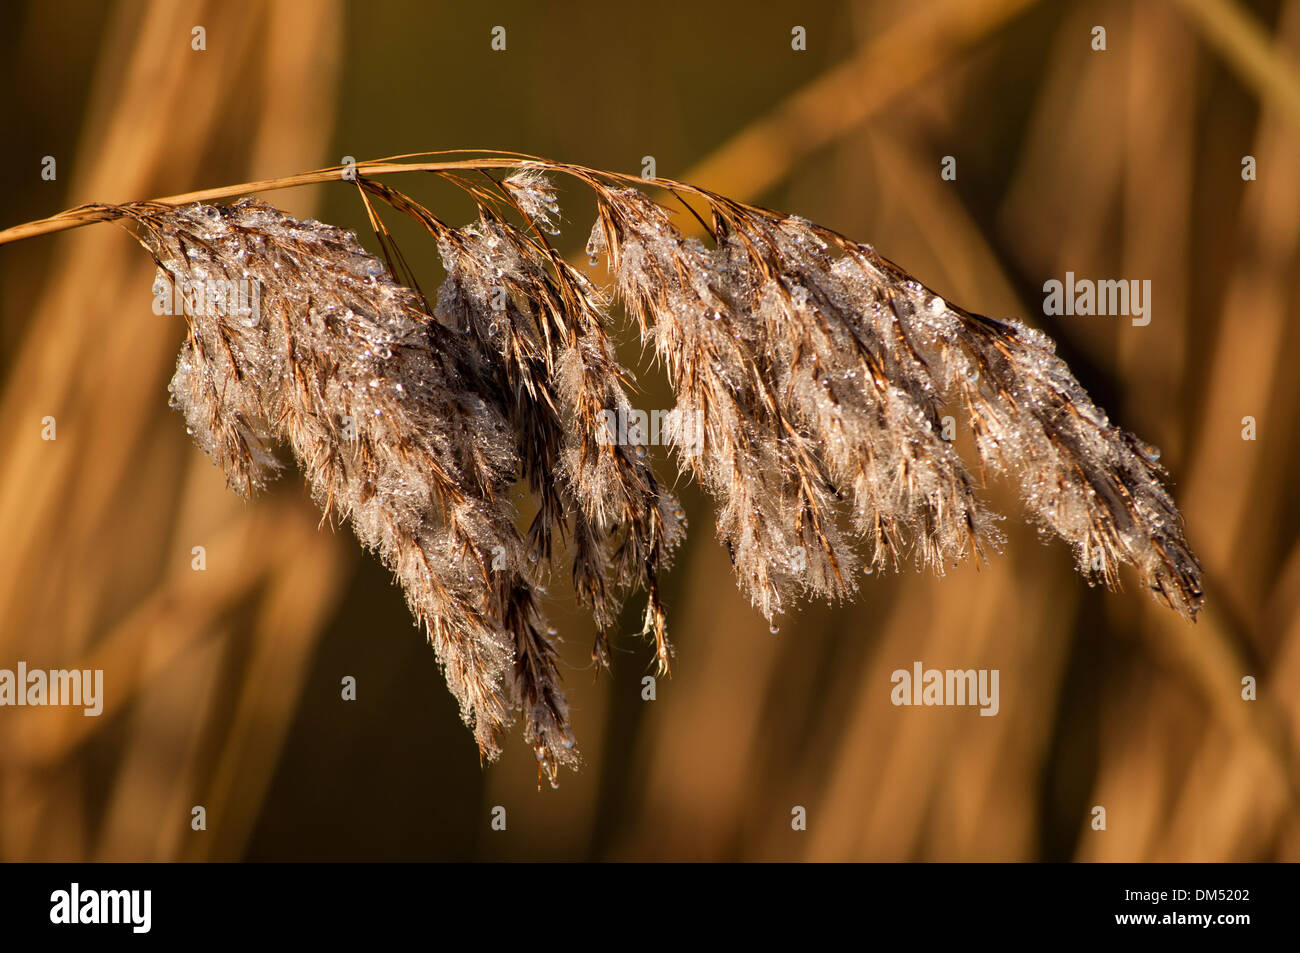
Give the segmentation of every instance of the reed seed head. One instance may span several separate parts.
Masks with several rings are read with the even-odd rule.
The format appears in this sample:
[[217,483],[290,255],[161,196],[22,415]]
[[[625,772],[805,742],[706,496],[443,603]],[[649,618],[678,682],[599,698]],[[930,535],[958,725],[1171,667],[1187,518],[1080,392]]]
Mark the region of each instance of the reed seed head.
[[[666,371],[677,401],[667,433],[679,466],[717,498],[717,526],[741,586],[773,626],[794,599],[850,597],[866,574],[912,562],[935,571],[1001,547],[1003,539],[943,421],[961,419],[982,465],[1016,480],[1030,518],[1071,545],[1081,572],[1114,587],[1126,561],[1160,600],[1191,619],[1203,601],[1199,571],[1153,449],[1109,423],[1039,331],[970,313],[944,300],[870,248],[806,221],[679,185],[711,212],[707,241],[685,236],[666,207],[609,173],[530,161],[475,195],[479,220],[455,229],[389,186],[362,179],[362,193],[418,220],[435,240],[447,273],[434,305],[392,277],[400,269],[368,254],[350,233],[248,199],[230,206],[120,205],[158,264],[160,286],[254,287],[256,302],[191,308],[171,393],[197,443],[224,471],[234,490],[251,495],[284,468],[276,448],[291,452],[324,512],[344,519],[396,575],[486,760],[499,755],[503,728],[518,713],[545,778],[579,762],[560,676],[556,635],[540,605],[546,581],[566,555],[576,595],[591,611],[599,630],[592,658],[608,665],[610,633],[630,592],[645,593],[644,626],[663,673],[672,660],[659,582],[685,532],[684,513],[640,447],[608,438],[607,420],[630,411],[630,377],[611,346],[611,301],[621,303]],[[601,289],[557,254],[545,237],[559,221],[554,173],[573,174],[597,193],[598,215],[586,252],[610,265],[613,289]],[[530,488],[537,510],[525,529],[510,499],[519,478]]]

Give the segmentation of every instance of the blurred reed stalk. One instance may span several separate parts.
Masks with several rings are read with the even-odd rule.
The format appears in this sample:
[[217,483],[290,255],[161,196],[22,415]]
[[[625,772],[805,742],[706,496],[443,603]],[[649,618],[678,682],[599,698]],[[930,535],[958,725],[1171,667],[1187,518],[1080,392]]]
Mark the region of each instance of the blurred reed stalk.
[[[297,504],[273,502],[257,512],[243,510],[162,422],[170,414],[156,405],[177,332],[165,322],[119,321],[123,301],[146,303],[151,271],[113,235],[89,233],[59,240],[44,296],[26,318],[26,334],[0,397],[9,420],[57,418],[57,441],[16,445],[0,462],[0,516],[7,524],[0,587],[0,643],[6,656],[45,665],[106,668],[109,709],[98,720],[28,709],[0,721],[0,851],[7,860],[238,858],[270,777],[314,642],[338,593],[345,557]],[[153,191],[202,176],[253,173],[271,162],[316,160],[327,139],[341,21],[337,4],[316,5],[307,23],[289,5],[151,5],[124,3],[112,13],[78,155],[71,194],[106,196]],[[186,839],[191,804],[207,805],[213,837]],[[203,55],[189,55],[190,29],[199,21],[218,39]],[[105,776],[84,755],[90,745],[111,749],[113,769]],[[190,549],[200,543],[208,549],[208,571],[192,573]],[[77,286],[76,275],[99,275],[94,291]],[[231,145],[231,110],[239,114],[237,145]]]

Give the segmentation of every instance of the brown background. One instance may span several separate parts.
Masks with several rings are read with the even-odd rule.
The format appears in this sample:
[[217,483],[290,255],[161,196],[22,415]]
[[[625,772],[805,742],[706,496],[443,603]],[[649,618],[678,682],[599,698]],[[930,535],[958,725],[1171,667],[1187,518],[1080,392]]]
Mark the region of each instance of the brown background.
[[[0,33],[0,226],[91,200],[126,201],[409,151],[464,147],[510,148],[632,173],[652,154],[659,172],[814,219],[874,245],[950,300],[993,316],[1023,316],[1053,334],[1082,381],[1117,421],[1160,447],[1207,575],[1207,611],[1191,627],[1138,591],[1090,591],[1061,543],[1041,544],[1003,485],[988,490],[1008,517],[1008,550],[985,569],[869,580],[853,606],[809,606],[774,636],[735,588],[705,499],[683,487],[693,537],[666,583],[677,665],[652,704],[639,698],[650,650],[629,635],[620,641],[612,681],[588,666],[589,626],[553,587],[586,767],[539,794],[531,752],[515,737],[500,764],[484,768],[389,575],[342,530],[323,529],[297,477],[249,505],[189,442],[165,392],[183,327],[150,311],[151,265],[122,230],[104,225],[0,249],[0,667],[103,667],[108,699],[101,719],[55,709],[0,709],[0,857],[7,859],[1300,859],[1300,552],[1296,503],[1296,263],[1300,224],[1300,2],[933,0],[912,3],[559,5],[416,3],[16,3]],[[891,707],[889,673],[919,660],[936,668],[998,668],[1002,712]],[[1042,283],[1069,270],[1082,277],[1151,279],[1154,320],[1041,317]],[[274,196],[286,209],[364,230],[355,193],[331,185]],[[590,201],[570,194],[561,248],[578,254],[590,224]],[[671,405],[626,327],[624,357],[642,370],[645,408]],[[409,256],[437,284],[434,251],[395,224]],[[446,219],[470,212],[457,196],[432,191]],[[491,806],[507,806],[509,830],[489,830]],[[1259,701],[1240,700],[1242,676],[1259,678]],[[358,678],[359,700],[339,701],[342,676]],[[957,157],[957,182],[939,180],[941,156]],[[207,807],[208,831],[189,830],[192,805]],[[1259,181],[1241,181],[1241,156],[1257,157]],[[190,571],[192,546],[207,547],[207,572]],[[793,25],[807,27],[808,51],[789,49]],[[190,51],[193,25],[207,27],[207,52]],[[1108,51],[1091,51],[1092,26],[1107,27]],[[808,831],[791,831],[792,806],[807,807]],[[1091,806],[1107,808],[1108,830],[1090,830]],[[42,156],[57,157],[57,181],[39,179]],[[39,439],[43,416],[57,417],[58,440]],[[496,24],[508,28],[506,53],[488,45]],[[1241,440],[1243,416],[1257,418],[1259,440]]]

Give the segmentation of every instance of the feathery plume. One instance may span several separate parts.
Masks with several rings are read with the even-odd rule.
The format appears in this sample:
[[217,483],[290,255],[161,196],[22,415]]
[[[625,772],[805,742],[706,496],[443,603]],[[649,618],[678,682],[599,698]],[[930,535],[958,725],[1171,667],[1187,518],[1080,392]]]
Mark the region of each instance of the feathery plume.
[[[19,229],[24,234],[113,218],[128,218],[157,263],[159,296],[180,287],[188,329],[170,391],[193,436],[239,494],[252,495],[282,470],[276,447],[290,449],[326,515],[339,514],[396,575],[486,760],[499,756],[503,728],[519,712],[542,779],[579,764],[553,629],[540,600],[562,554],[570,556],[573,590],[597,623],[593,660],[609,665],[609,635],[630,592],[646,593],[643,633],[653,640],[657,668],[666,674],[672,654],[659,582],[686,530],[682,507],[655,473],[643,446],[619,441],[609,422],[629,412],[631,379],[610,344],[611,297],[553,250],[560,212],[552,175],[566,174],[594,190],[599,211],[586,249],[593,265],[607,257],[613,291],[663,365],[677,399],[666,431],[679,465],[718,500],[717,527],[742,588],[772,624],[794,599],[851,597],[865,574],[913,563],[936,571],[1003,546],[1003,536],[944,425],[945,411],[966,421],[980,463],[1017,481],[1029,517],[1072,547],[1081,572],[1114,588],[1125,561],[1168,606],[1193,620],[1203,598],[1199,570],[1153,448],[1113,425],[1090,399],[1040,331],[974,314],[945,301],[871,248],[812,223],[667,180],[652,183],[708,206],[708,243],[682,234],[669,211],[624,176],[564,164],[494,157],[410,166],[441,174],[469,192],[479,209],[477,222],[452,228],[410,197],[363,174],[357,181],[389,266],[367,253],[350,233],[246,199],[230,206],[147,203],[90,207]],[[393,280],[406,267],[372,203],[372,197],[421,223],[435,241],[447,272],[433,308],[417,290]],[[518,478],[532,491],[537,513],[523,532],[509,495]],[[328,171],[285,180],[286,185],[320,180]],[[484,173],[488,186],[464,178],[465,170]]]

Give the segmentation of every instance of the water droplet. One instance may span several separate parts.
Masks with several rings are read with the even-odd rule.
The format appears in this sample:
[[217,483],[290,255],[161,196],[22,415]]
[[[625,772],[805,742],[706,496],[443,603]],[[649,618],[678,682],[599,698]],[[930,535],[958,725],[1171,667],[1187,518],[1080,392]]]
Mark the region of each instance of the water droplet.
[[770,634],[775,635],[779,634],[780,630],[780,626],[774,623],[770,625],[769,630]]

